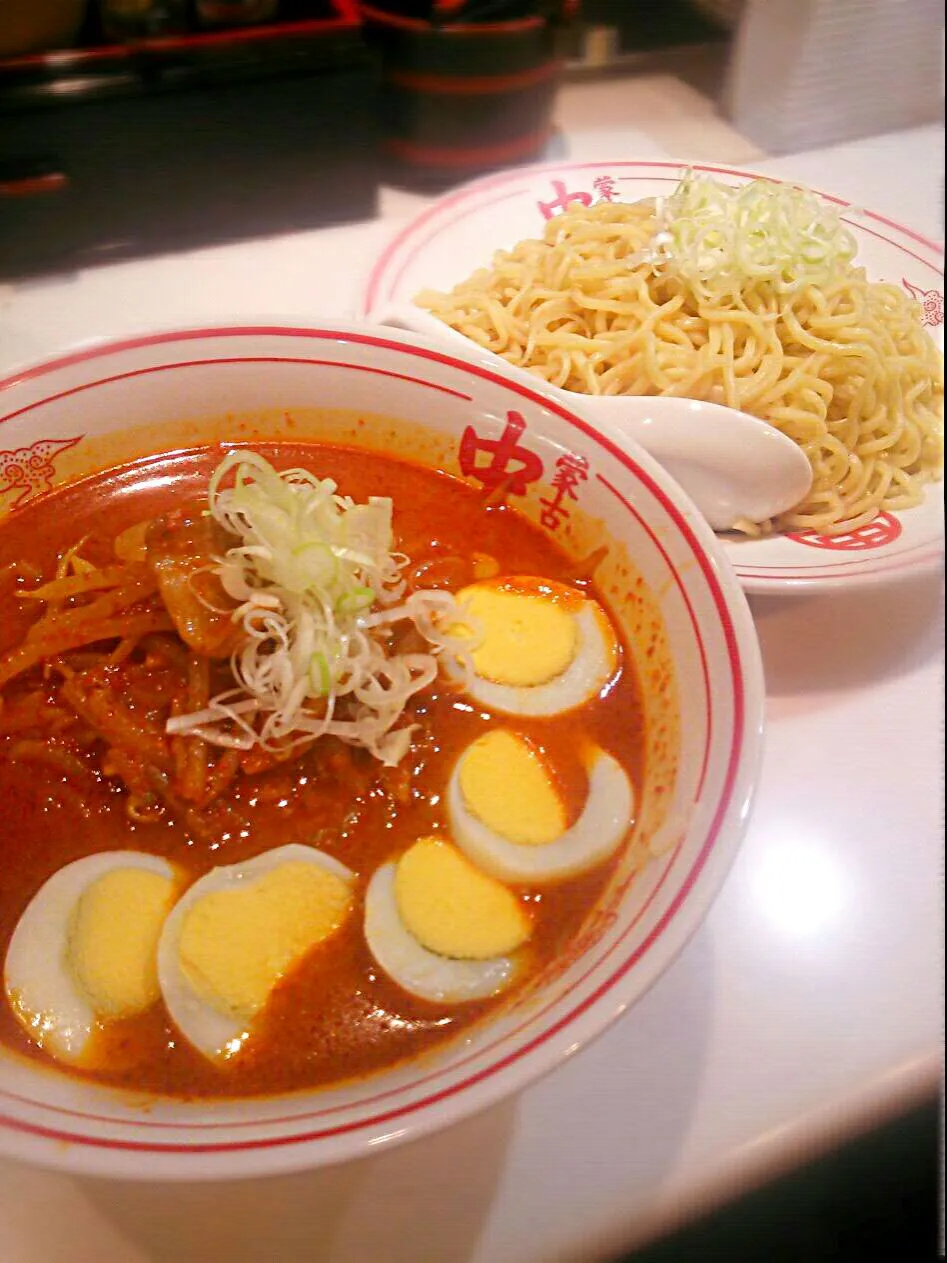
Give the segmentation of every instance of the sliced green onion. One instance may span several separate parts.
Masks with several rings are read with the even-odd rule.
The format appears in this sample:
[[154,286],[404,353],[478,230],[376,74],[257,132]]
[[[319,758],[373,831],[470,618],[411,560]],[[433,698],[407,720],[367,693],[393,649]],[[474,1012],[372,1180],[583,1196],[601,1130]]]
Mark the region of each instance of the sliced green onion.
[[[214,567],[228,596],[237,603],[232,616],[246,634],[230,663],[238,687],[216,697],[205,710],[169,720],[175,733],[198,732],[204,739],[223,745],[280,747],[330,734],[366,749],[387,764],[397,763],[410,745],[411,727],[396,727],[411,696],[434,679],[437,669],[434,653],[454,651],[438,622],[451,627],[461,617],[449,594],[414,593],[406,602],[400,571],[409,559],[393,552],[392,502],[377,496],[362,505],[338,494],[335,482],[299,468],[278,473],[259,453],[236,449],[223,459],[209,482],[209,512],[235,541]],[[390,652],[388,629],[393,622],[410,618],[432,646],[431,654],[397,654]]]
[[336,612],[345,614],[357,613],[367,609],[373,605],[375,597],[372,589],[363,586],[355,588],[341,596],[336,603]]
[[648,255],[656,270],[681,277],[701,297],[711,302],[735,299],[750,283],[767,282],[779,293],[793,292],[811,284],[825,285],[854,259],[858,247],[854,237],[843,224],[837,207],[803,187],[761,179],[732,187],[709,176],[688,171],[673,193],[657,205],[657,230]]
[[313,693],[319,696],[328,696],[332,686],[332,675],[326,655],[321,652],[312,654],[310,661],[310,668],[309,673]]

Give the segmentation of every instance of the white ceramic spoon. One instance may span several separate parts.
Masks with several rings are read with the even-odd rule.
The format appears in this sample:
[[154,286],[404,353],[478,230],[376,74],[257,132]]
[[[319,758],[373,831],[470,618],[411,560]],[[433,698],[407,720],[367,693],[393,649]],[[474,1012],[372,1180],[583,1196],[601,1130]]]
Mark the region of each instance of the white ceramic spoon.
[[[724,405],[673,397],[593,396],[555,388],[567,404],[620,446],[630,438],[660,462],[687,493],[714,530],[728,530],[739,519],[762,521],[794,507],[807,493],[811,484],[811,465],[796,443],[766,422]],[[483,349],[423,309],[407,304],[394,304],[371,314],[373,320],[381,324],[419,334],[467,356],[501,363],[506,370],[535,386],[537,378]]]

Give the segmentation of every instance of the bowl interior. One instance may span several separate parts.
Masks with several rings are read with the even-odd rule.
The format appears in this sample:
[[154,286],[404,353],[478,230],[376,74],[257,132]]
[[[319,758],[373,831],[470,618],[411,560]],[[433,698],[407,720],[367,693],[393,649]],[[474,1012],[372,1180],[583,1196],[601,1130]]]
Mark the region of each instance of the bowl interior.
[[759,758],[762,688],[758,650],[743,596],[703,521],[663,472],[645,454],[615,447],[552,395],[475,362],[458,359],[406,335],[379,336],[335,326],[328,329],[252,328],[184,331],[88,349],[0,384],[0,514],[61,483],[142,456],[214,441],[309,438],[391,452],[488,487],[501,476],[509,480],[510,501],[579,558],[607,545],[596,581],[636,661],[647,710],[646,784],[640,787],[635,832],[611,882],[568,952],[495,1018],[441,1052],[374,1077],[326,1090],[265,1099],[188,1103],[119,1093],[47,1070],[0,1050],[0,1152],[88,1173],[187,1178],[273,1172],[334,1162],[457,1120],[554,1067],[638,998],[668,965],[703,917],[731,861],[743,831]]

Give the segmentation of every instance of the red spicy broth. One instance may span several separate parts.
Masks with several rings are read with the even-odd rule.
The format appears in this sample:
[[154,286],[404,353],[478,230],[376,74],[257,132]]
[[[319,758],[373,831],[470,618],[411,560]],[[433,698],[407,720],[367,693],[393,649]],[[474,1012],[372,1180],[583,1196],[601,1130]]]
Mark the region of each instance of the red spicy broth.
[[[421,727],[412,748],[397,769],[385,769],[367,753],[324,738],[292,761],[248,772],[232,783],[224,799],[188,816],[164,810],[156,821],[128,819],[128,789],[106,762],[104,748],[78,725],[57,730],[23,719],[23,707],[45,687],[39,666],[3,687],[0,711],[0,872],[0,959],[26,905],[45,880],[70,861],[103,850],[134,849],[166,857],[193,881],[217,865],[231,865],[288,842],[308,843],[336,857],[358,874],[355,909],[335,936],[317,947],[278,985],[243,1051],[220,1068],[207,1061],[179,1036],[160,1002],[143,1015],[111,1025],[99,1035],[89,1067],[62,1069],[117,1086],[187,1097],[272,1094],[352,1079],[430,1051],[479,1021],[552,961],[578,930],[612,873],[615,857],[588,874],[520,894],[532,919],[531,968],[511,990],[489,1001],[438,1005],[414,998],[385,976],[369,954],[362,930],[361,899],[376,866],[397,856],[419,837],[446,832],[444,789],[458,753],[491,725],[502,724],[540,742],[556,770],[571,818],[578,815],[586,788],[575,747],[579,730],[618,759],[635,786],[642,783],[644,738],[641,689],[626,651],[615,686],[579,712],[540,720],[492,716],[439,681],[413,700],[408,716]],[[342,493],[360,502],[375,494],[394,499],[395,548],[409,556],[418,587],[469,582],[476,554],[494,557],[501,574],[527,574],[572,584],[576,563],[524,517],[507,506],[486,506],[477,491],[458,480],[392,457],[339,447],[283,442],[253,446],[279,469],[299,465],[336,480]],[[33,500],[0,523],[0,576],[15,561],[20,580],[8,569],[1,589],[0,660],[20,642],[37,614],[36,603],[18,598],[30,575],[52,576],[59,557],[83,539],[83,556],[102,565],[110,558],[114,536],[135,523],[206,501],[208,480],[225,449],[209,447],[147,459],[94,476]],[[0,1003],[0,1041],[23,1055],[50,1061],[25,1035],[4,997]],[[126,696],[147,685],[161,691],[160,667],[133,678],[127,666]],[[60,760],[43,755],[51,747],[64,753]],[[594,584],[578,584],[594,598]]]

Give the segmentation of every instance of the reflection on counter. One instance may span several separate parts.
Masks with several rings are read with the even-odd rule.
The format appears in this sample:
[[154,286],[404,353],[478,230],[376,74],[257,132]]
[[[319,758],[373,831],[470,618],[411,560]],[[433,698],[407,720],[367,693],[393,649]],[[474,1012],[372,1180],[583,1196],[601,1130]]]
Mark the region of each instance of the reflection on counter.
[[772,927],[787,937],[795,939],[815,938],[832,929],[843,915],[846,899],[846,882],[836,853],[813,836],[805,837],[787,827],[787,835],[778,845],[773,843],[759,859],[751,881],[756,904]]

